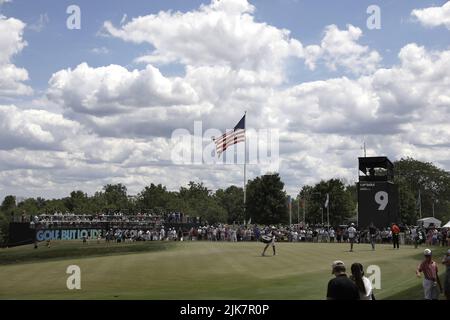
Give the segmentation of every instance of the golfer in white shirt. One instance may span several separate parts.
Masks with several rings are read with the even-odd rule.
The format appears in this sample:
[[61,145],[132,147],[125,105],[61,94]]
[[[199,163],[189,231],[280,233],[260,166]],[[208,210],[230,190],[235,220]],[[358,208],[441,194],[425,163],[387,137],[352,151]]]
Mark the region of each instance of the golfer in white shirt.
[[354,227],[354,223],[351,223],[351,225],[347,230],[349,241],[351,246],[350,251],[351,252],[353,252],[353,245],[355,240],[356,234],[356,229]]

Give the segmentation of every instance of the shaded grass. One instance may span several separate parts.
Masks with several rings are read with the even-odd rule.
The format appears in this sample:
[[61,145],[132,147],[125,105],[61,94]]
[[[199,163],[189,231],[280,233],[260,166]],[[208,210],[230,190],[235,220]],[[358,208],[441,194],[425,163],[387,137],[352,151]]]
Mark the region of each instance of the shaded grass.
[[153,242],[121,243],[109,243],[107,245],[104,241],[100,243],[94,242],[83,244],[79,242],[69,241],[61,241],[51,243],[50,247],[46,247],[45,243],[40,243],[38,249],[34,249],[34,245],[28,245],[19,247],[4,249],[0,249],[0,265],[4,265],[25,263],[49,260],[71,259],[72,258],[85,257],[102,256],[119,255],[142,252],[151,252],[167,250],[175,245],[171,242]]

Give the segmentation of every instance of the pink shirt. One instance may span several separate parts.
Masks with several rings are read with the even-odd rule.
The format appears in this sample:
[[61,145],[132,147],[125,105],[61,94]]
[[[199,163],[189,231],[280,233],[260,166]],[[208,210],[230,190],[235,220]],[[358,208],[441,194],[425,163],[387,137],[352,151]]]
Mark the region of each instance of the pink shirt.
[[419,272],[423,272],[425,277],[427,280],[436,281],[437,277],[438,269],[437,265],[435,261],[431,260],[431,261],[429,264],[425,259],[419,266]]

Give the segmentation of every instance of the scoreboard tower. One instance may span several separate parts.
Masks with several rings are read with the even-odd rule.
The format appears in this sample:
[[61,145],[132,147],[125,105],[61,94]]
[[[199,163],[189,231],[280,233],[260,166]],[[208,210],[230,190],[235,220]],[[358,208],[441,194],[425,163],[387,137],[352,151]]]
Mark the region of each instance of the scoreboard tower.
[[394,183],[394,167],[391,161],[386,157],[365,157],[359,159],[359,182],[357,183],[358,199],[358,224],[359,228],[366,228],[372,223],[378,228],[384,228],[388,226],[392,223],[398,223],[399,218],[398,201],[398,187]]

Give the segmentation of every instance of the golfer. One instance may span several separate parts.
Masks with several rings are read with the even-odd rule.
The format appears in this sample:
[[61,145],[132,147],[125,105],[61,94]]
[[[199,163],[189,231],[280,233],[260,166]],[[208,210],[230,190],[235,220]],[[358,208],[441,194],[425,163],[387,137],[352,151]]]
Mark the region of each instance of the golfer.
[[377,235],[378,232],[376,227],[374,226],[373,222],[372,222],[369,227],[369,233],[370,241],[372,248],[373,252],[375,249],[375,243]]
[[439,296],[438,286],[441,293],[443,291],[440,280],[438,274],[438,268],[436,262],[432,260],[432,251],[429,249],[424,249],[424,255],[425,259],[422,262],[417,268],[416,273],[417,277],[420,277],[422,272],[424,275],[423,286],[424,292],[424,296],[425,300],[438,300]]
[[350,252],[353,252],[353,247],[355,240],[356,236],[356,232],[357,232],[355,228],[354,227],[354,223],[351,223],[351,224],[347,231],[350,244],[351,245]]
[[276,243],[276,236],[275,227],[272,227],[270,232],[266,235],[272,238],[271,242],[267,243],[262,253],[262,256],[265,256],[265,253],[268,247],[271,245],[273,250],[273,256],[277,255],[276,254],[275,241]]

